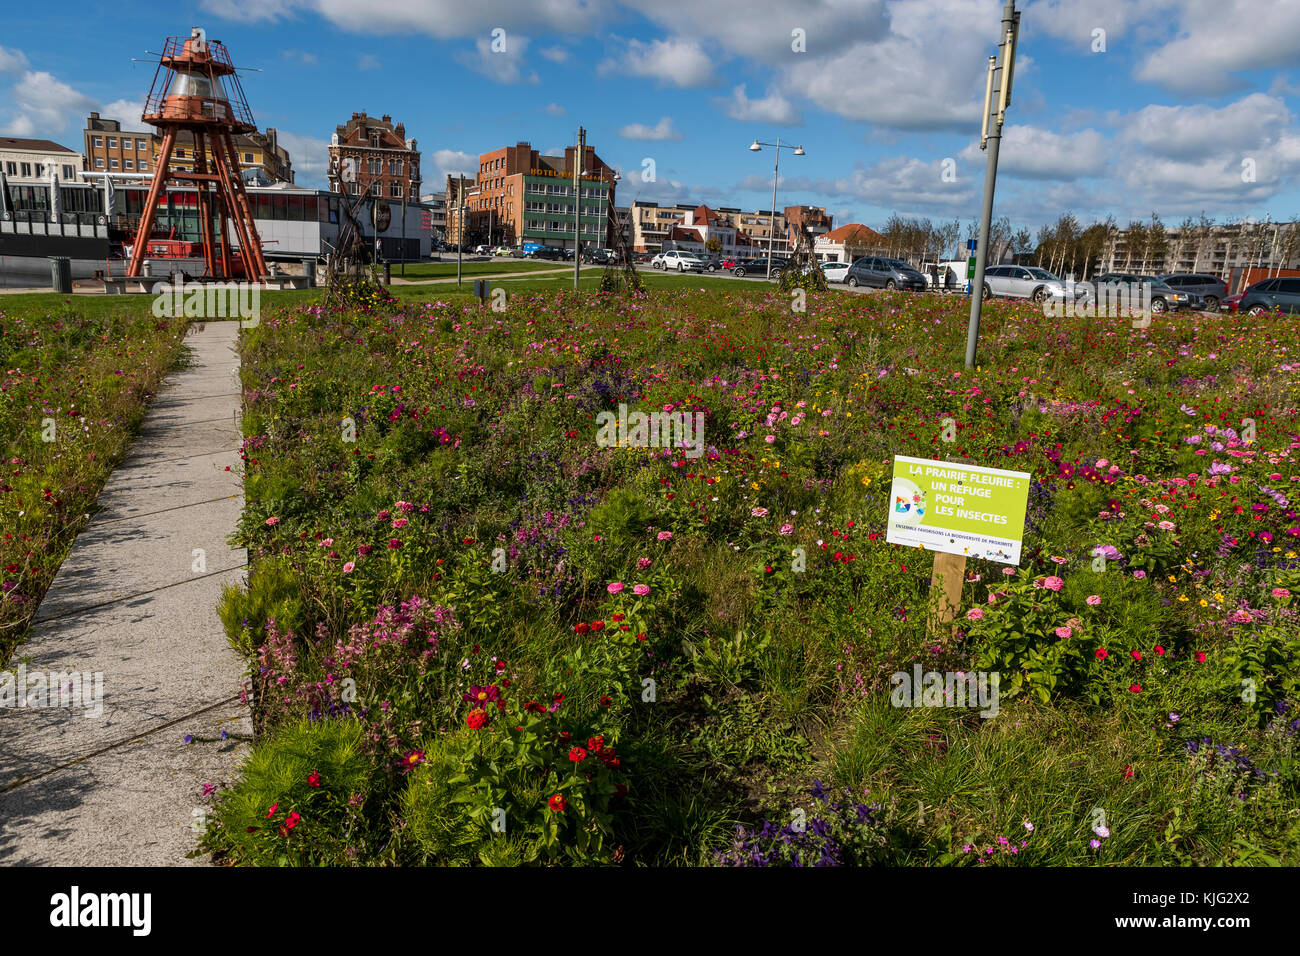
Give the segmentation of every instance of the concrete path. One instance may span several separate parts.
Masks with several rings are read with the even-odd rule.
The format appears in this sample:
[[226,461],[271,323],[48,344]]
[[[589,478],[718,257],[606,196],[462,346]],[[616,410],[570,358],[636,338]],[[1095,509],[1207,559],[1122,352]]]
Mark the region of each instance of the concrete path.
[[102,713],[94,717],[94,707],[0,708],[0,865],[183,865],[195,842],[204,783],[231,783],[252,729],[247,707],[238,701],[245,664],[227,643],[215,608],[222,589],[243,579],[247,552],[226,545],[244,502],[240,481],[236,321],[193,326],[188,340],[195,364],[172,375],[148,413],[138,438],[99,496],[100,511],[77,539],[40,606],[32,632],[10,661],[10,673],[25,663],[31,697],[34,672],[102,673]]

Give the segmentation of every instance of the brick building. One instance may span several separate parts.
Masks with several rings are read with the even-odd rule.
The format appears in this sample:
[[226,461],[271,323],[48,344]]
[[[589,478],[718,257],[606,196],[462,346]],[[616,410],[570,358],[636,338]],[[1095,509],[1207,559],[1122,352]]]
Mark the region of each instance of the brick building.
[[417,140],[406,137],[404,123],[394,124],[389,114],[375,120],[363,112],[354,112],[348,122],[337,127],[329,145],[330,161],[328,179],[330,192],[358,195],[364,190],[368,195],[393,201],[418,202],[420,191],[420,157]]

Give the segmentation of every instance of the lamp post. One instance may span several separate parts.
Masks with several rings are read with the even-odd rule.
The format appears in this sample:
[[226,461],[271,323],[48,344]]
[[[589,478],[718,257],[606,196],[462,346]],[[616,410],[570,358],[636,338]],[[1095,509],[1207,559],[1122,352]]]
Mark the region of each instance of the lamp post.
[[976,253],[974,273],[971,279],[971,300],[965,360],[965,368],[974,368],[982,307],[983,285],[990,235],[993,200],[1002,127],[1010,100],[1020,13],[1015,10],[1014,0],[1006,0],[1001,25],[1000,64],[997,57],[989,56],[982,124],[981,149],[987,149],[987,157],[981,224]]
[[776,151],[776,160],[774,164],[774,177],[771,213],[770,217],[769,254],[767,262],[767,279],[771,279],[772,258],[774,249],[776,199],[779,168],[780,149],[785,148],[792,149],[794,155],[799,156],[807,155],[801,145],[797,146],[782,143],[778,136],[776,143],[761,143],[756,139],[748,149],[757,153],[764,146],[774,147]]

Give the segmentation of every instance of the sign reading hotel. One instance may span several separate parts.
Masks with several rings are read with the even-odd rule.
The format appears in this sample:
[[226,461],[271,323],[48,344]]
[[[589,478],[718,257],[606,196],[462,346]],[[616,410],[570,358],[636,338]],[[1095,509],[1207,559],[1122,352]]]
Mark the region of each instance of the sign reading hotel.
[[895,456],[886,540],[891,543],[968,557],[977,557],[1013,565],[1019,565],[1031,475],[1024,473],[956,463]]

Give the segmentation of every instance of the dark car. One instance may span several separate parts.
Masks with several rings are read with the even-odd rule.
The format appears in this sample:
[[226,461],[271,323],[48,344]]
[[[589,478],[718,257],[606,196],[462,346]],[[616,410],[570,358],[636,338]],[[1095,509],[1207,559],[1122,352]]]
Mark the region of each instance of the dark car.
[[1099,287],[1105,285],[1116,285],[1134,290],[1143,285],[1150,287],[1150,310],[1155,313],[1170,311],[1199,311],[1205,308],[1204,300],[1200,296],[1177,290],[1167,284],[1159,276],[1127,273],[1107,273],[1097,277],[1088,283],[1090,297],[1100,304],[1104,303],[1105,297],[1099,293]]
[[1274,312],[1280,312],[1296,314],[1300,313],[1300,277],[1276,277],[1258,282],[1247,288],[1237,301],[1229,303],[1232,311],[1255,315]]
[[[731,271],[733,276],[742,277],[749,275],[761,275],[765,277],[768,275],[768,258],[762,258],[737,260]],[[778,278],[786,263],[784,259],[777,257],[770,258],[771,266],[771,278]]]
[[847,271],[844,282],[853,288],[860,285],[890,289],[905,289],[915,291],[926,291],[927,285],[924,275],[918,270],[901,260],[883,257],[864,257],[855,261]]
[[1227,287],[1225,282],[1215,276],[1198,273],[1174,273],[1161,276],[1165,284],[1177,291],[1200,296],[1204,302],[1205,309],[1209,311],[1217,311],[1227,294]]
[[561,261],[565,258],[562,250],[556,247],[548,246],[544,245],[535,249],[529,254],[529,258],[557,261]]

